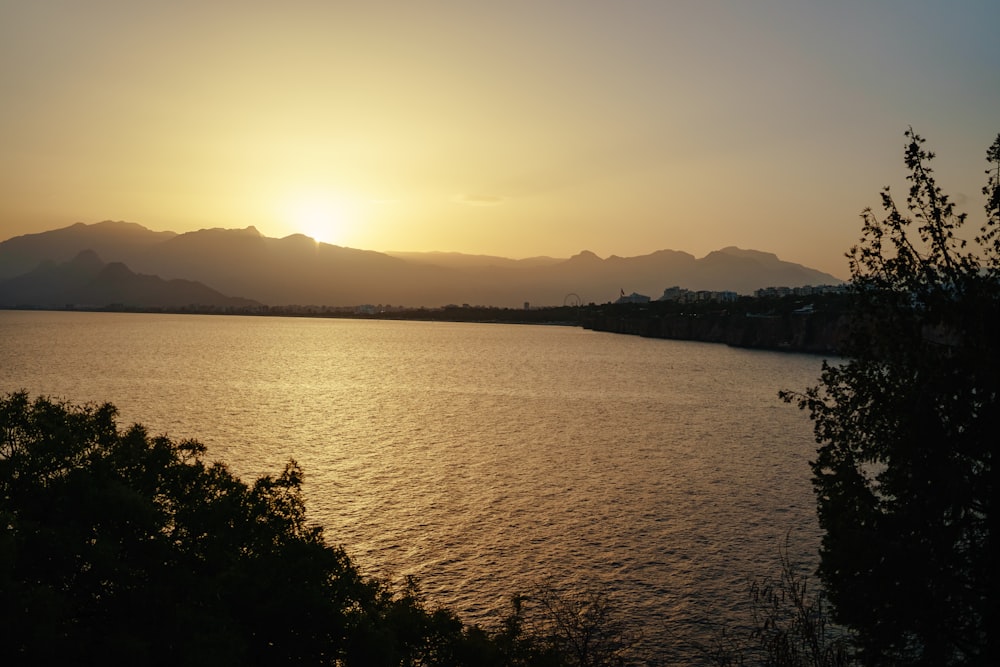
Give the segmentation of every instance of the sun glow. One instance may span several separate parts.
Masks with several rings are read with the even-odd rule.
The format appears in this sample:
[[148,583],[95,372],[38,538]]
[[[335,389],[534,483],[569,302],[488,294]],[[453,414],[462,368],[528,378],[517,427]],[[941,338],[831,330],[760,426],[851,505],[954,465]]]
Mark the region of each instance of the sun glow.
[[319,243],[329,243],[342,242],[349,219],[350,213],[344,199],[329,193],[299,196],[291,199],[285,208],[284,217],[287,225],[296,232],[309,236]]

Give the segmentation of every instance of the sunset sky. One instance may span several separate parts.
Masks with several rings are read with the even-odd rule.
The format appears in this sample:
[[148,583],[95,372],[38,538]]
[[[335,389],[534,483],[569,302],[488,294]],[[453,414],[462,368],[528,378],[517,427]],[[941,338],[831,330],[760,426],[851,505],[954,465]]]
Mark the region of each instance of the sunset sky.
[[514,257],[569,256],[580,251],[631,256],[668,248],[702,255],[728,245],[774,252],[785,259],[847,277],[845,252],[859,237],[861,209],[877,205],[883,184],[903,193],[903,131],[910,125],[929,139],[940,183],[979,226],[985,150],[1000,130],[1000,4],[993,0],[728,0],[510,0],[506,2],[406,1],[4,0],[0,7],[0,239],[85,222],[126,219],[159,231],[254,225],[268,237],[301,232],[331,243],[373,250],[440,250]]

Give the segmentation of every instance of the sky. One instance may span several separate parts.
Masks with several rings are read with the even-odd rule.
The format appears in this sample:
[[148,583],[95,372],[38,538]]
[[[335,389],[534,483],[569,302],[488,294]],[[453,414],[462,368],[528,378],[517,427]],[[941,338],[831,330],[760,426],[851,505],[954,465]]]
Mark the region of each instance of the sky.
[[0,0],[0,239],[106,219],[134,221],[159,232],[254,226],[268,237],[302,233],[337,245],[381,251],[450,251],[511,257],[568,257],[585,249],[601,255],[635,256],[670,248],[699,256],[730,245],[776,253],[783,258],[847,278],[845,252],[859,239],[861,210],[878,206],[882,186],[904,189],[903,132],[910,126],[928,139],[940,184],[979,227],[986,150],[1000,131],[1000,4],[993,0],[608,0],[406,1]]

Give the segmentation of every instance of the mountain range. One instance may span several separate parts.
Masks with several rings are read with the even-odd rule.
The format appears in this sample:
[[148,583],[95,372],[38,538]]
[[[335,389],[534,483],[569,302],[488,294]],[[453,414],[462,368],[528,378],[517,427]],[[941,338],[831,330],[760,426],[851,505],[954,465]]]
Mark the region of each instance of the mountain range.
[[122,262],[104,263],[93,250],[85,250],[78,253],[71,261],[59,263],[48,260],[43,261],[34,269],[22,275],[0,282],[0,306],[24,305],[47,308],[80,307],[103,307],[111,305],[169,308],[178,308],[193,305],[217,307],[244,308],[261,304],[254,301],[237,297],[228,297],[199,282],[181,279],[165,280],[159,277],[134,273]]
[[320,243],[300,234],[279,238],[266,237],[253,227],[241,229],[206,229],[182,234],[152,231],[136,223],[107,221],[93,224],[77,223],[61,229],[14,237],[0,243],[0,306],[23,304],[60,307],[69,303],[177,306],[186,304],[223,305],[249,304],[350,306],[369,303],[415,307],[461,303],[508,307],[562,305],[571,294],[584,303],[613,301],[622,291],[643,293],[655,299],[667,288],[675,285],[694,290],[732,291],[746,294],[763,287],[838,284],[842,281],[829,274],[778,259],[774,254],[728,247],[699,258],[681,251],[663,250],[636,257],[600,257],[587,250],[566,259],[539,257],[518,260],[499,257],[448,253],[376,252]]

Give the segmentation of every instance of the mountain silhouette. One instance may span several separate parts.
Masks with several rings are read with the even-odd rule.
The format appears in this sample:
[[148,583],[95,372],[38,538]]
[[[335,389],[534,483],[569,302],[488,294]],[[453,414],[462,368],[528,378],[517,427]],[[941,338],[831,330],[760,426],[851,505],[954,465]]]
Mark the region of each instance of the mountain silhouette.
[[12,238],[0,244],[0,281],[24,278],[30,271],[34,282],[55,279],[34,272],[41,263],[74,263],[81,251],[92,250],[98,257],[123,264],[131,271],[166,280],[194,281],[224,294],[237,295],[269,305],[320,305],[343,306],[374,304],[435,307],[450,303],[518,307],[527,301],[536,306],[561,305],[569,294],[575,294],[584,302],[602,303],[615,299],[621,291],[644,293],[656,299],[666,288],[676,285],[694,290],[729,290],[745,294],[762,287],[841,283],[834,276],[781,260],[771,253],[728,247],[700,259],[679,250],[662,250],[636,257],[600,257],[587,249],[567,259],[540,257],[523,260],[456,253],[382,253],[321,243],[299,233],[279,239],[264,236],[255,228],[234,229],[210,228],[187,233],[153,232],[135,223],[108,221],[89,225],[78,223],[66,228]]
[[0,306],[29,305],[35,307],[104,307],[109,305],[174,308],[189,306],[240,307],[259,305],[248,299],[228,297],[198,282],[178,279],[168,281],[156,276],[136,274],[121,262],[104,263],[93,250],[84,250],[68,262],[57,263],[46,259],[34,269],[20,276],[0,282]]
[[127,262],[137,252],[176,236],[175,232],[154,232],[136,223],[116,221],[106,221],[89,225],[79,222],[61,229],[15,237],[0,243],[0,281],[31,271],[42,261],[48,260],[58,263],[70,261],[84,250],[93,250],[100,257]]

